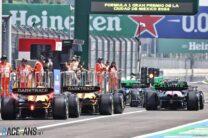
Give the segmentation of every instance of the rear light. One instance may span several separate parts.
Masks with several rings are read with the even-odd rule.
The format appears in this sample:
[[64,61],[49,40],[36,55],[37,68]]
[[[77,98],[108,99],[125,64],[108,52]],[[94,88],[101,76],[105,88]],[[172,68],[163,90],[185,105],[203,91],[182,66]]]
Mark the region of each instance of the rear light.
[[153,78],[155,76],[153,74],[149,74],[149,78]]
[[35,108],[35,106],[34,105],[30,105],[30,109],[32,112]]

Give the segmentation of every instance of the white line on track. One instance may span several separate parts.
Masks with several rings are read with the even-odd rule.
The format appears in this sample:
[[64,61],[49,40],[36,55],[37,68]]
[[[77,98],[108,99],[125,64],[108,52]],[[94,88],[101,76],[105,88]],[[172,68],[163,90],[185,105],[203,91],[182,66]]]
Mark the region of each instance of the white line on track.
[[[92,118],[83,119],[72,121],[65,122],[61,123],[57,123],[49,125],[41,126],[37,127],[38,130],[49,128],[57,127],[66,125],[79,123],[84,122],[95,120],[114,117],[120,116],[133,114],[145,112],[147,110],[139,110],[141,111],[128,112],[121,114],[116,114],[105,116],[94,117]],[[0,133],[0,136],[2,136],[2,133]]]
[[147,134],[133,137],[134,138],[141,138],[148,137],[160,134],[168,132],[174,130],[178,129],[192,125],[199,124],[197,123],[202,123],[208,121],[208,119],[204,119],[206,120],[202,120],[195,122],[190,123],[175,127],[167,129],[160,131]]
[[142,111],[129,112],[121,114],[116,114],[108,116],[93,117],[93,118],[84,119],[73,121],[66,122],[53,124],[49,125],[41,126],[37,128],[39,129],[43,129],[55,127],[60,126],[71,124],[73,124],[83,122],[87,122],[88,121],[101,119],[105,118],[109,118],[119,116],[132,114],[145,112],[147,110],[140,110]]

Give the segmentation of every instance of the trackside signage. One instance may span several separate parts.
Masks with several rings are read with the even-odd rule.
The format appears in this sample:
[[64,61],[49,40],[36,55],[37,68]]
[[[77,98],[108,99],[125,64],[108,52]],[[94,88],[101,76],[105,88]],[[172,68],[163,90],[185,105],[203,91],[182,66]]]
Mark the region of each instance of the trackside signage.
[[[153,16],[147,15],[112,15],[90,14],[90,24],[89,29],[91,34],[94,35],[100,36],[125,37],[131,38],[140,34],[142,38],[196,38],[194,39],[203,38],[208,38],[208,7],[200,7],[198,13],[194,16],[169,16],[157,15]],[[3,14],[7,15],[11,13],[12,24],[29,25],[35,24],[37,27],[50,28],[62,30],[66,30],[70,29],[72,32],[74,29],[74,19],[72,11],[68,5],[50,5],[28,4],[3,4]]]
[[204,39],[176,39],[178,40],[174,39],[160,39],[158,40],[159,52],[162,53],[207,53],[208,51],[208,40]]

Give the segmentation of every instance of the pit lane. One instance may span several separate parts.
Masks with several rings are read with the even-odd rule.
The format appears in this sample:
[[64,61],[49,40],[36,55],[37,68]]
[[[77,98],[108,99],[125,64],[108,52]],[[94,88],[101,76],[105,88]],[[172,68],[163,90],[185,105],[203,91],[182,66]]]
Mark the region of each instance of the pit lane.
[[[39,136],[32,136],[34,137],[49,138],[47,137],[54,138],[61,137],[65,138],[65,137],[69,138],[73,137],[78,138],[107,138],[105,137],[112,138],[118,138],[125,137],[123,138],[133,137],[154,132],[163,130],[174,127],[193,122],[206,119],[208,118],[208,105],[205,105],[205,109],[198,111],[170,111],[166,110],[160,111],[146,111],[142,108],[133,108],[127,107],[122,115],[103,116],[97,115],[81,115],[80,118],[70,118],[66,120],[24,120],[6,121],[0,120],[0,130],[4,127],[14,127],[12,126],[21,127],[39,127],[43,131],[43,135]],[[198,89],[203,91],[205,95],[205,99],[208,99],[208,86],[205,84],[198,84]],[[18,137],[17,135],[12,137]]]

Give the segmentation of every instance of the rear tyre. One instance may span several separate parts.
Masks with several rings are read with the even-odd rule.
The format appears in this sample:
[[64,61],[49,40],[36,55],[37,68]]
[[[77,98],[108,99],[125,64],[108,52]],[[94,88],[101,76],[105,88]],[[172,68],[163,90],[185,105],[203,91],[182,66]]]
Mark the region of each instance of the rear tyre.
[[197,92],[193,91],[189,91],[191,92],[188,92],[187,99],[187,110],[199,110],[200,106],[199,96],[197,96]]
[[135,90],[132,90],[131,93],[131,97],[130,106],[133,107],[138,107],[139,105],[139,99],[140,101],[139,97],[139,93]]
[[121,114],[123,112],[124,108],[124,99],[122,94],[120,93],[115,93],[113,97],[114,111],[115,114]]
[[119,93],[123,95],[124,102],[126,103],[126,94],[124,90],[118,90],[117,93]]
[[157,110],[158,108],[157,109],[158,103],[158,98],[156,93],[151,91],[149,92],[144,93],[146,94],[145,97],[145,106],[146,110]]
[[67,112],[66,101],[66,97],[64,95],[60,95],[55,97],[54,96],[53,103],[53,108],[52,106],[53,114],[53,118],[56,119],[67,119]]
[[112,115],[113,111],[113,98],[112,94],[102,94],[100,98],[100,104],[99,109],[100,107],[99,111],[101,115]]
[[73,94],[69,94],[68,97],[68,117],[71,118],[78,118],[80,114],[80,109],[79,100],[77,96]]
[[142,107],[145,108],[146,106],[146,100],[145,95],[146,97],[146,91],[143,92],[143,96]]
[[4,120],[14,120],[16,118],[16,114],[15,101],[13,98],[9,97],[2,97],[1,104],[1,118]]
[[204,109],[204,95],[202,91],[199,91],[200,103],[200,108],[201,110]]

